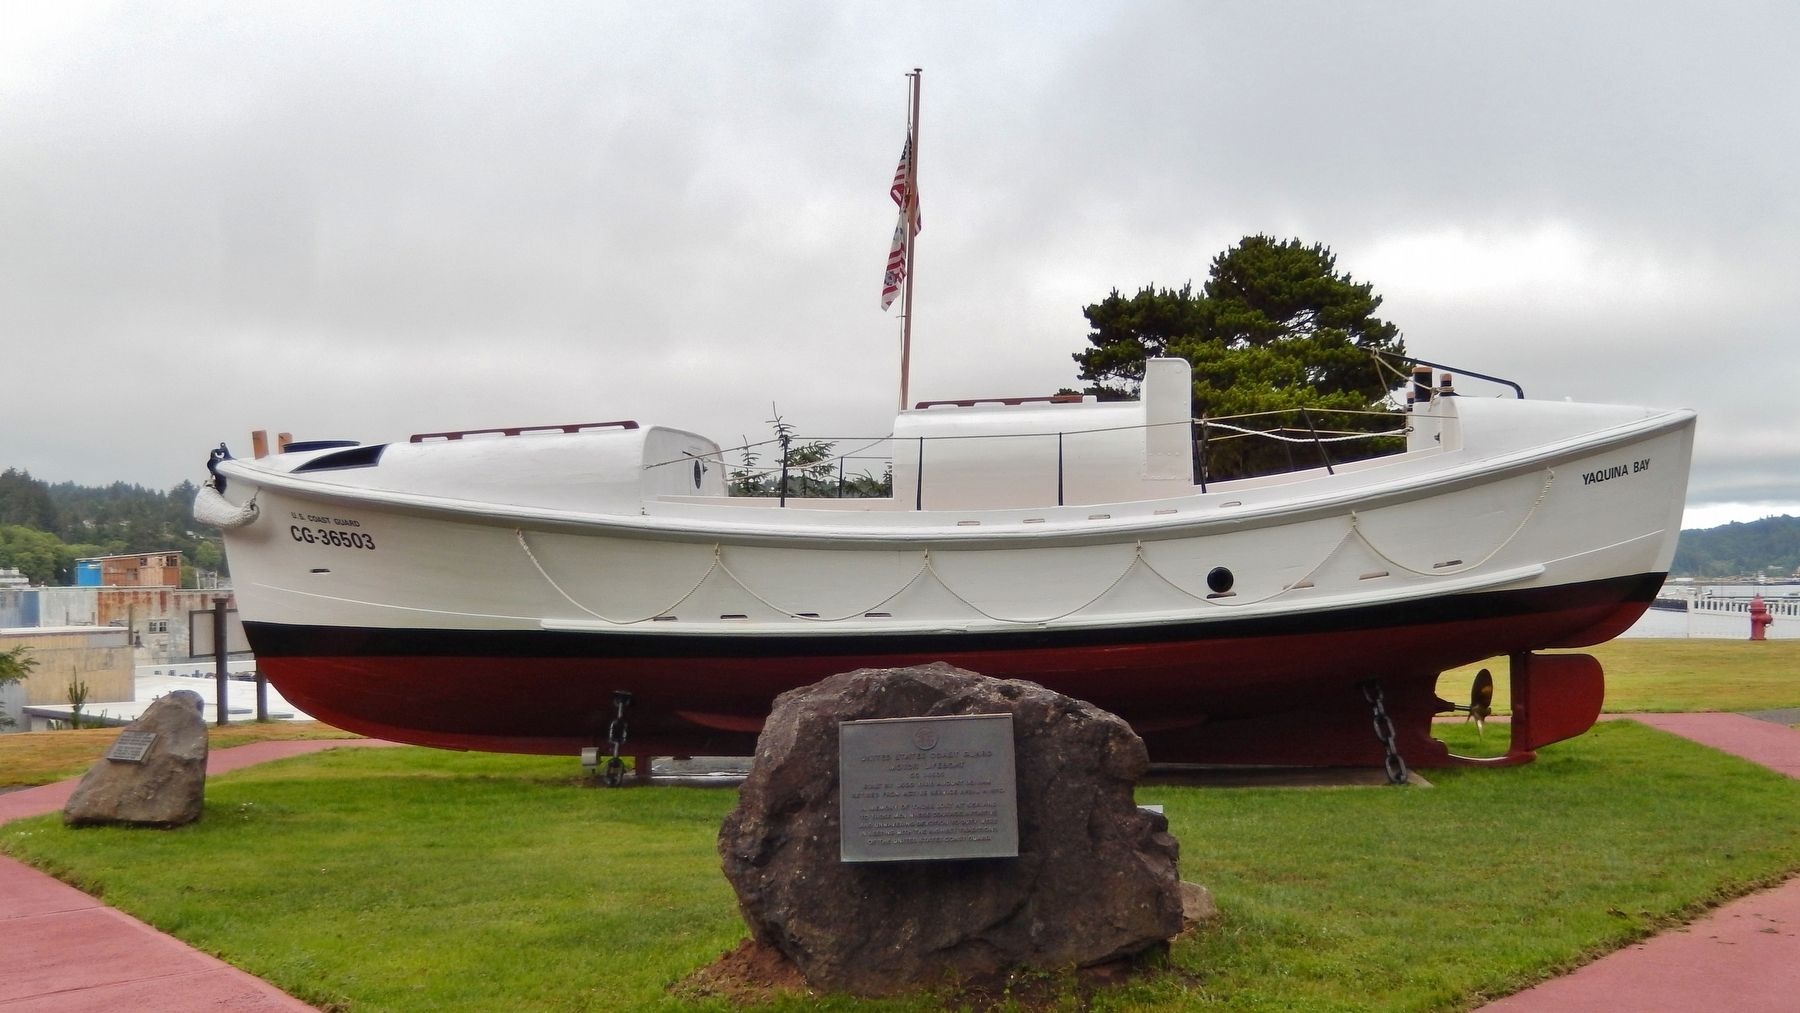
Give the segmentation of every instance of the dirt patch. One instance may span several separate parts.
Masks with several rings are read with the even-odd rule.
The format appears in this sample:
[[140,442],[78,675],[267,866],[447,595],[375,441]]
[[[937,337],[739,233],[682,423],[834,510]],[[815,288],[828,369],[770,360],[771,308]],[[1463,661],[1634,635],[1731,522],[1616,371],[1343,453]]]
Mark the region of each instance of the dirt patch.
[[677,996],[694,999],[723,998],[735,1006],[765,1004],[784,994],[810,994],[811,990],[797,967],[776,949],[760,945],[752,939],[745,939],[737,946],[675,984],[671,990]]

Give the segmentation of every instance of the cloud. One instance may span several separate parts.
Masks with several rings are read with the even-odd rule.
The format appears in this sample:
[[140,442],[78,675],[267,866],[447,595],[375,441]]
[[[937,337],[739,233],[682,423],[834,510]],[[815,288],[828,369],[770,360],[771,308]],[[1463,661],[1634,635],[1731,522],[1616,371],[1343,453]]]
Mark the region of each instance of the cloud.
[[1257,231],[1327,243],[1356,277],[1372,283],[1418,353],[1519,379],[1533,395],[1690,406],[1702,412],[1693,501],[1800,502],[1800,425],[1784,407],[1799,371],[1800,263],[1800,135],[1783,128],[1800,74],[1786,52],[1800,35],[1800,9],[1787,4],[1368,5],[1010,4],[892,10],[818,3],[634,6],[575,3],[173,7],[15,2],[0,8],[0,325],[11,379],[0,461],[51,479],[165,485],[196,476],[207,446],[257,427],[377,440],[429,429],[638,416],[731,439],[760,429],[772,401],[805,429],[883,433],[896,400],[898,323],[875,304],[893,211],[884,194],[901,139],[906,69],[925,67],[922,235],[912,397],[1044,393],[1071,382],[1086,328],[1079,309],[1114,289],[1202,280],[1213,255]]
[[1660,252],[1598,237],[1567,221],[1549,220],[1512,227],[1473,228],[1464,224],[1380,237],[1360,260],[1368,276],[1399,279],[1390,289],[1424,301],[1486,307],[1527,298],[1568,311],[1599,302],[1632,307],[1646,315],[1689,304],[1702,291],[1712,299],[1733,289],[1716,265],[1695,259],[1685,263],[1665,263]]

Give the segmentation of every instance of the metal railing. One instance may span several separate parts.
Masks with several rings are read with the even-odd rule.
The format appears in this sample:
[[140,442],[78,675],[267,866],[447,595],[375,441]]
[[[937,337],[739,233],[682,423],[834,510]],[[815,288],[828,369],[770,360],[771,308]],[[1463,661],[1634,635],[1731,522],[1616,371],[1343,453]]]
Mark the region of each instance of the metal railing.
[[[884,498],[902,494],[892,487],[898,438],[888,437],[821,437],[804,441],[777,438],[730,448],[708,456],[728,473],[730,494],[774,498],[784,507],[789,499]],[[1235,416],[1203,417],[1163,425],[1190,425],[1194,484],[1204,493],[1212,482],[1254,476],[1241,473],[1218,478],[1220,452],[1241,441],[1263,441],[1283,448],[1283,459],[1254,472],[1259,476],[1319,467],[1332,476],[1340,465],[1384,453],[1332,454],[1332,444],[1400,439],[1408,430],[1404,413],[1325,409],[1300,408]],[[928,442],[983,440],[1055,440],[1055,504],[1064,505],[1067,494],[1067,450],[1069,441],[1100,434],[1149,429],[1155,426],[1139,425],[1063,431],[992,434],[962,434],[906,438],[915,467],[910,491],[914,510],[923,510]],[[841,442],[857,444],[850,452],[826,454],[802,464],[792,460],[795,445],[833,447]],[[1353,418],[1371,419],[1402,426],[1370,432],[1346,428],[1342,421]],[[869,467],[852,476],[849,469],[858,462],[885,462],[881,478]],[[764,465],[758,453],[767,448],[779,448],[776,459]],[[693,458],[685,457],[648,466],[692,463]],[[1323,424],[1319,414],[1340,422],[1336,427]],[[1314,463],[1301,459],[1307,452],[1318,460]],[[1231,455],[1241,460],[1256,455],[1239,453]],[[870,453],[888,444],[887,453]]]

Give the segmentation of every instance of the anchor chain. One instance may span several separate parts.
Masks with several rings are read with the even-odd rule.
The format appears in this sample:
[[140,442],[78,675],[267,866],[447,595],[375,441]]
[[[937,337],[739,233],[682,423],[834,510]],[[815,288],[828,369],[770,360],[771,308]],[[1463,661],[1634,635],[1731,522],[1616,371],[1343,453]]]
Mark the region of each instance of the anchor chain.
[[607,735],[611,754],[604,767],[603,780],[608,787],[619,787],[623,781],[624,767],[621,757],[621,750],[628,736],[626,710],[632,704],[633,696],[629,691],[614,691],[613,696],[615,715],[609,724]]
[[1392,721],[1386,711],[1382,687],[1379,680],[1369,680],[1360,685],[1365,700],[1371,707],[1374,732],[1385,750],[1384,767],[1389,785],[1402,785],[1408,783],[1408,771],[1396,744],[1396,735]]

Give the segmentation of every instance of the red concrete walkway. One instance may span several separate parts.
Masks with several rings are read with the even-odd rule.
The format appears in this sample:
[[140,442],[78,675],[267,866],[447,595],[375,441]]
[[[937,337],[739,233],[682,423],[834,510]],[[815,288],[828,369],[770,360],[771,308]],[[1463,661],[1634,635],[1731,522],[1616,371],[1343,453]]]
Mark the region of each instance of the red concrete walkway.
[[[57,1013],[114,1013],[123,1009],[148,1013],[186,1013],[204,1010],[308,1011],[312,1008],[258,978],[232,967],[15,860],[0,856],[0,1010]],[[373,740],[308,740],[259,743],[210,752],[207,772],[216,774],[265,761],[332,748],[391,745]],[[60,810],[78,782],[71,780],[0,795],[0,823]]]
[[1800,731],[1778,724],[1734,713],[1694,713],[1690,714],[1634,714],[1623,716],[1719,750],[1733,754],[1800,780]]
[[[1688,1013],[1692,1011],[1730,1011],[1734,1013],[1793,1013],[1800,1008],[1800,878],[1792,878],[1777,888],[1734,900],[1693,923],[1613,953],[1561,977],[1481,1008],[1486,1013],[1549,1013],[1614,1010],[1636,1013]],[[1736,714],[1636,714],[1629,718],[1800,778],[1800,731]]]

